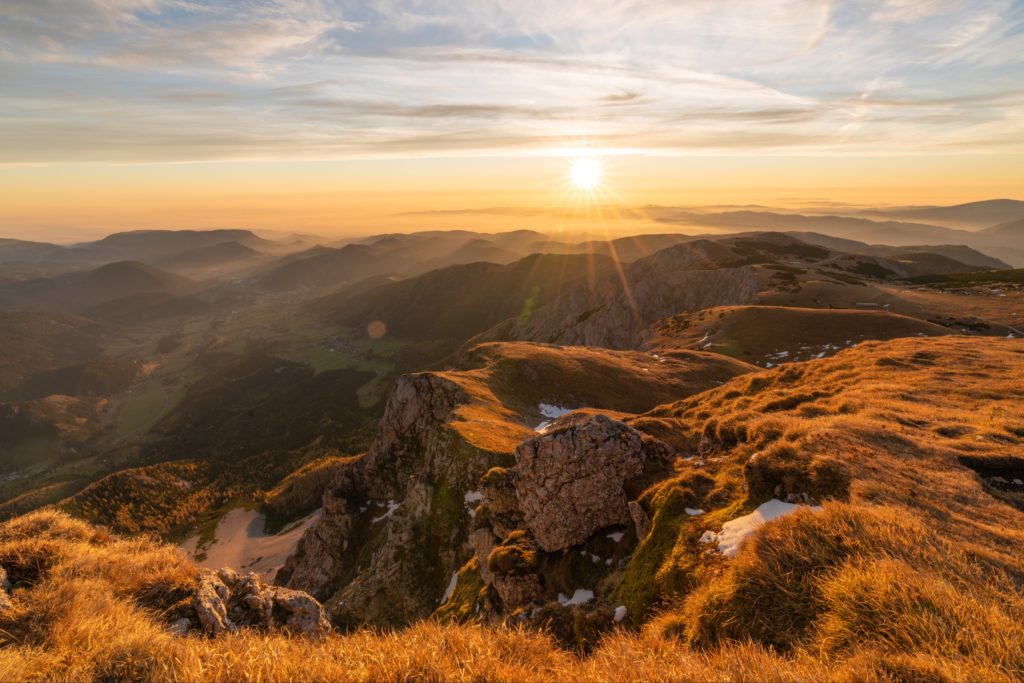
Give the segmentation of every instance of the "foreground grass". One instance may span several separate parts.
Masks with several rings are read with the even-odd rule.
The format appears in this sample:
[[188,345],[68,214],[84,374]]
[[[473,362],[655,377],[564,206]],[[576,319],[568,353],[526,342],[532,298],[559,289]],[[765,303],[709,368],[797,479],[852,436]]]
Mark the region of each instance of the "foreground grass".
[[[0,680],[325,681],[427,680],[590,681],[625,679],[707,681],[1024,681],[1024,514],[1019,493],[996,486],[992,473],[1021,473],[1024,456],[1024,343],[947,337],[872,344],[814,363],[747,375],[686,401],[656,409],[633,422],[674,441],[679,452],[701,452],[702,466],[680,465],[679,472],[652,488],[653,528],[636,553],[624,586],[637,593],[656,585],[661,593],[654,618],[636,629],[614,629],[584,658],[559,648],[547,634],[497,625],[420,622],[400,631],[363,630],[312,641],[284,633],[247,631],[216,638],[172,636],[162,615],[191,594],[198,572],[179,550],[144,539],[115,537],[56,511],[38,511],[0,525],[0,563],[13,583],[12,607],[0,610]],[[802,510],[763,527],[732,560],[709,552],[698,540],[703,529],[715,527],[760,500],[789,492],[809,491],[822,505],[821,511]],[[684,506],[702,507],[708,514],[691,518]],[[677,507],[686,519],[670,525]]]
[[142,539],[119,539],[57,512],[41,510],[0,526],[0,560],[14,585],[12,607],[0,613],[0,680],[278,681],[283,680],[365,681],[402,680],[596,681],[625,679],[710,681],[933,680],[1019,680],[1022,626],[994,608],[962,595],[929,591],[928,576],[890,559],[835,578],[825,599],[836,603],[822,629],[827,638],[845,645],[827,656],[819,644],[782,651],[747,642],[725,642],[715,647],[693,649],[671,635],[665,621],[681,618],[679,612],[670,612],[637,633],[621,629],[606,637],[592,655],[583,659],[556,647],[547,635],[522,629],[479,625],[445,625],[426,620],[400,631],[382,632],[366,630],[314,640],[277,633],[247,631],[215,638],[173,636],[168,632],[160,614],[188,593],[196,578],[196,568],[175,548]]

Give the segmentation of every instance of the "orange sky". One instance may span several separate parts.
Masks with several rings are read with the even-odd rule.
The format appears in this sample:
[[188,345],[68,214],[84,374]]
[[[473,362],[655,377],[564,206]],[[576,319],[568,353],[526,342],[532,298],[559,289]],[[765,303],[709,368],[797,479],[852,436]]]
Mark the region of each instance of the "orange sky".
[[[582,196],[566,189],[566,155],[583,150],[604,155],[607,171],[600,201],[617,205],[798,204],[805,201],[901,205],[1022,196],[1024,185],[1024,3],[993,0],[946,2],[931,0],[562,0],[419,0],[300,2],[289,0],[64,0],[5,3],[0,35],[0,236],[55,240],[86,239],[112,230],[225,226],[348,234],[445,226],[497,229],[521,226],[556,230]],[[401,213],[494,207],[533,207],[537,212],[395,216]],[[623,220],[613,226],[622,231],[649,228]]]
[[[317,162],[224,162],[161,164],[52,164],[0,168],[0,224],[6,226],[5,236],[42,240],[77,240],[124,229],[238,227],[311,232],[338,236],[390,230],[449,227],[499,230],[526,227],[544,230],[589,228],[598,218],[585,197],[568,182],[569,160],[558,156],[441,159],[427,158]],[[588,200],[608,206],[743,204],[752,203],[794,207],[825,202],[859,205],[946,204],[998,197],[1020,198],[1024,182],[1024,163],[1013,155],[956,155],[938,156],[846,157],[726,156],[610,156],[603,158],[604,176],[598,198]],[[604,210],[615,233],[652,228]],[[518,206],[519,211],[482,213],[469,210]]]

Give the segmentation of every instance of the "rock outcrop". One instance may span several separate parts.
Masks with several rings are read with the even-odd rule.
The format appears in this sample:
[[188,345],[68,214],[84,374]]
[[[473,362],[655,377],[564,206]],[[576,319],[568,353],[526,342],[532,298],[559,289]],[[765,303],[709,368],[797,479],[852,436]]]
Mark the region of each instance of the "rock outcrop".
[[751,303],[761,288],[756,269],[748,265],[740,252],[718,242],[700,240],[668,248],[625,266],[620,278],[610,278],[598,286],[580,286],[538,309],[527,319],[491,336],[550,343],[595,346],[618,349],[633,349],[642,341],[644,332],[655,322],[672,314],[717,306]]
[[207,570],[200,575],[195,591],[190,600],[176,610],[170,628],[172,632],[183,635],[194,629],[212,635],[235,631],[242,627],[269,629],[287,629],[293,633],[311,636],[321,636],[329,632],[330,626],[322,606],[307,593],[278,586],[264,584],[254,572],[241,577],[228,568],[215,572]]
[[[432,613],[451,575],[469,556],[468,538],[471,515],[464,499],[491,467],[510,464],[512,444],[493,446],[459,429],[460,409],[474,403],[462,381],[439,373],[418,373],[400,378],[387,404],[373,443],[364,458],[343,471],[324,494],[324,514],[307,532],[275,580],[283,585],[311,592],[324,600],[332,619],[339,624],[400,624]],[[519,437],[529,432],[524,425],[516,425]]]
[[641,433],[621,422],[602,415],[595,415],[567,427],[524,442],[516,449],[515,490],[525,523],[545,551],[559,551],[584,542],[598,529],[631,521],[626,483],[641,480],[645,472],[653,468],[664,470],[674,455],[673,450],[665,444]]
[[[600,413],[622,416],[714,386],[753,369],[744,362],[693,352],[662,358],[643,353],[519,343],[484,344],[465,354],[459,371],[408,374],[397,381],[368,452],[340,469],[323,495],[323,514],[307,531],[274,580],[278,584],[310,593],[322,601],[332,622],[339,626],[400,625],[429,615],[442,603],[461,570],[475,557],[473,575],[506,606],[540,603],[579,588],[547,580],[539,566],[511,571],[488,561],[514,534],[527,532],[540,553],[584,543],[598,529],[630,522],[628,503],[637,496],[636,484],[674,457],[670,448]],[[536,428],[543,419],[541,404],[586,408],[547,426],[539,439]],[[624,549],[605,547],[601,572],[611,571]],[[588,553],[585,558],[590,576],[596,566]],[[515,448],[526,441],[524,448],[516,464]]]

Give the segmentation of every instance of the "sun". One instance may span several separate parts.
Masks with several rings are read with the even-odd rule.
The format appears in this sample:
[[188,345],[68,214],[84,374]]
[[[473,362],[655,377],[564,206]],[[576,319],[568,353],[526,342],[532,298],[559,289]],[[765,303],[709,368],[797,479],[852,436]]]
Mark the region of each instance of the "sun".
[[595,190],[601,183],[602,177],[602,165],[598,160],[590,157],[579,157],[573,161],[570,173],[570,178],[573,185],[580,190],[589,191]]

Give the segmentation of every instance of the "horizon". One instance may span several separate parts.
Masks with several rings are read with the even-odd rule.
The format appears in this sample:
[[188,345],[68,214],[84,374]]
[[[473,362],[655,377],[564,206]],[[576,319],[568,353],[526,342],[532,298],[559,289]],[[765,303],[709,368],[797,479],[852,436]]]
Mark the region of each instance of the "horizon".
[[[599,203],[625,207],[730,204],[792,205],[815,200],[871,206],[940,205],[1018,195],[1024,183],[1024,96],[1018,87],[1024,73],[1024,6],[1018,2],[937,3],[896,0],[872,4],[835,0],[712,3],[630,2],[507,5],[484,1],[468,13],[456,3],[336,3],[182,4],[165,0],[77,1],[67,3],[13,2],[0,29],[0,66],[6,82],[0,126],[0,228],[6,236],[44,241],[79,241],[127,229],[193,229],[222,226],[318,233],[334,238],[438,226],[436,212],[461,212],[488,207],[535,207],[549,213],[576,211],[571,224],[623,234],[646,228],[616,219],[607,227],[587,208]],[[599,159],[604,176],[589,195],[571,186],[568,167],[579,157]],[[492,231],[512,226],[504,217],[447,215],[451,227]],[[520,215],[521,227],[558,230],[558,218]]]

